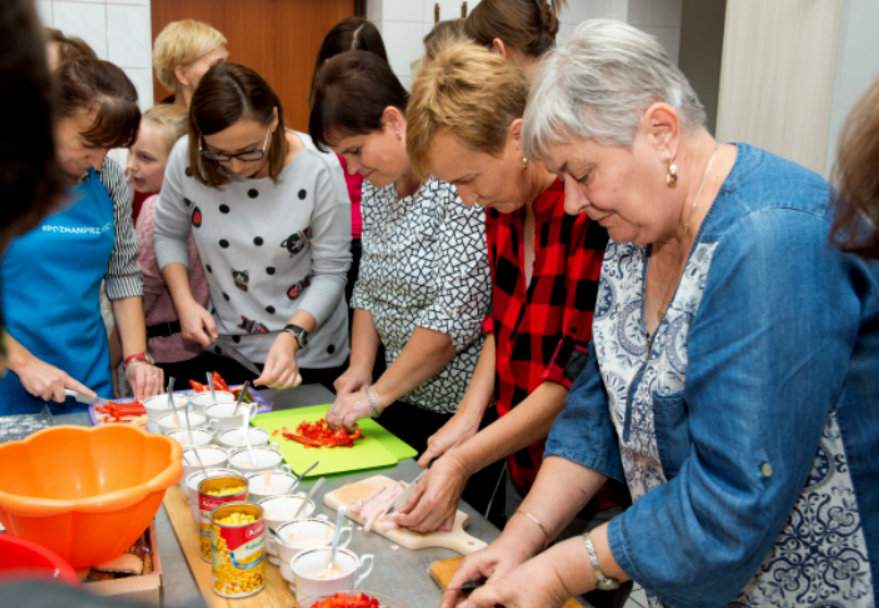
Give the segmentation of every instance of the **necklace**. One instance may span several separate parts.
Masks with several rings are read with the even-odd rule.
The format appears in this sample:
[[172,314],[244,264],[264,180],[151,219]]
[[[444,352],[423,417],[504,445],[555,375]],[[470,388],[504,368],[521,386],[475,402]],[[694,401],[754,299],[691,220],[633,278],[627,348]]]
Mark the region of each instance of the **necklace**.
[[[716,143],[707,163],[694,196],[691,202],[685,228],[688,235],[694,238],[696,234],[691,234],[690,224],[702,191],[712,167],[717,153],[720,147],[720,143]],[[675,273],[678,277],[678,281],[669,281],[669,286],[665,291],[661,300],[658,312],[657,324],[654,330],[654,334],[665,316],[678,284],[680,281],[680,276],[683,272],[688,256],[684,256],[682,267]]]

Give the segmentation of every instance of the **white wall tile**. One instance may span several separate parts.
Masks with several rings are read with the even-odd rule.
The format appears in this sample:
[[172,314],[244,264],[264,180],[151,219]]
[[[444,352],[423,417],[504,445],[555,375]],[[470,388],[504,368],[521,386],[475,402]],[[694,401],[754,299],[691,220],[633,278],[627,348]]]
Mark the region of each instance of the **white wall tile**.
[[152,70],[149,68],[124,68],[125,72],[135,86],[138,92],[138,104],[141,110],[145,110],[153,105],[153,87]]
[[366,3],[366,18],[371,21],[380,29],[383,18],[383,6],[381,0],[371,0]]
[[106,7],[103,3],[99,4],[68,0],[55,0],[53,6],[54,26],[67,34],[81,37],[95,50],[99,57],[108,59]]
[[410,63],[423,55],[423,37],[426,33],[428,26],[422,23],[416,24],[409,22],[402,22],[385,20],[382,25],[382,33],[387,50],[391,67],[399,79],[411,73]]
[[50,26],[54,23],[52,5],[51,0],[38,0],[36,3],[37,14],[44,26]]
[[150,8],[145,6],[121,5],[107,4],[107,23],[109,60],[122,67],[150,68],[151,64],[151,27]]
[[384,0],[382,11],[383,20],[419,22],[423,22],[423,14],[424,4],[419,0]]

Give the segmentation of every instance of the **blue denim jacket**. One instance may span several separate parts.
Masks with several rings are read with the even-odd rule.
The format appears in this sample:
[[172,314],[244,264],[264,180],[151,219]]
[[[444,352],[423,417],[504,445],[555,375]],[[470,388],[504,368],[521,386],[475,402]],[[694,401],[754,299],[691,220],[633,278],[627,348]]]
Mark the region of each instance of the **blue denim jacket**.
[[[652,595],[673,606],[717,606],[736,601],[743,605],[814,605],[826,598],[784,593],[796,588],[797,578],[824,578],[825,587],[844,587],[859,567],[868,598],[872,596],[879,565],[879,402],[879,266],[835,249],[828,241],[830,189],[821,178],[796,165],[750,146],[739,145],[737,160],[701,228],[696,242],[714,249],[698,308],[691,317],[685,346],[689,364],[679,393],[653,396],[653,430],[665,481],[650,490],[608,526],[611,551],[619,565]],[[550,432],[545,455],[563,457],[625,482],[617,431],[609,407],[601,354],[605,349],[596,336],[588,364],[569,393],[566,407]],[[801,572],[791,563],[778,584],[778,600],[743,601],[740,595],[759,572],[765,572],[767,555],[785,552],[780,540],[800,534],[817,540],[834,555],[825,571]],[[822,467],[837,468],[850,477],[854,490],[850,513],[837,510],[823,521],[817,504],[790,522],[806,489],[817,483]],[[867,554],[846,550],[845,539],[834,526],[853,513],[859,519]],[[833,418],[845,453],[841,459],[822,461],[824,432]]]

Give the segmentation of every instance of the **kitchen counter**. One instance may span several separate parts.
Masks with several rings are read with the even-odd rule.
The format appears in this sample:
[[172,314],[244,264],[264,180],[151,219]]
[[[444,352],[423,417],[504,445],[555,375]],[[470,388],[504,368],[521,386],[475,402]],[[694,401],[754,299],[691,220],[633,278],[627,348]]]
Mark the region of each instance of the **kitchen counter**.
[[[367,590],[374,590],[403,601],[405,606],[420,608],[438,605],[441,594],[428,575],[428,566],[433,561],[455,556],[454,552],[443,549],[426,549],[414,551],[395,546],[382,536],[356,531],[349,548],[359,554],[370,553],[375,555],[375,568],[362,586]],[[195,583],[163,506],[156,515],[157,532],[163,569],[164,606],[205,606],[204,602]],[[421,470],[411,458],[391,467],[330,476],[317,496],[318,512],[333,516],[334,512],[322,504],[323,494],[345,484],[380,473],[395,479],[410,481]],[[332,394],[321,385],[307,385],[283,391],[262,391],[275,410],[325,403],[332,400]],[[469,533],[489,543],[500,533],[497,529],[463,501],[459,507],[470,516]],[[89,424],[85,412],[55,416],[56,424]],[[302,483],[303,490],[307,490],[313,481]]]

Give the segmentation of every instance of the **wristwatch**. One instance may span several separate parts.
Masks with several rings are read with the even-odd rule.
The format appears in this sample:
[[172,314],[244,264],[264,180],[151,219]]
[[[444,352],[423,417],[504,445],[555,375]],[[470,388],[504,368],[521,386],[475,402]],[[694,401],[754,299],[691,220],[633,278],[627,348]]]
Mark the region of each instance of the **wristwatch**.
[[612,578],[605,575],[601,569],[596,551],[590,535],[587,533],[583,535],[584,545],[591,564],[591,566],[597,582],[596,589],[603,591],[617,590],[620,586],[620,582]]
[[147,363],[151,365],[155,364],[153,357],[149,353],[143,352],[137,352],[139,353],[134,353],[124,358],[123,363],[123,367],[127,368],[129,364],[135,361],[139,361]]
[[308,343],[308,332],[300,326],[295,324],[286,324],[282,331],[289,333],[296,339],[300,350],[304,349]]

